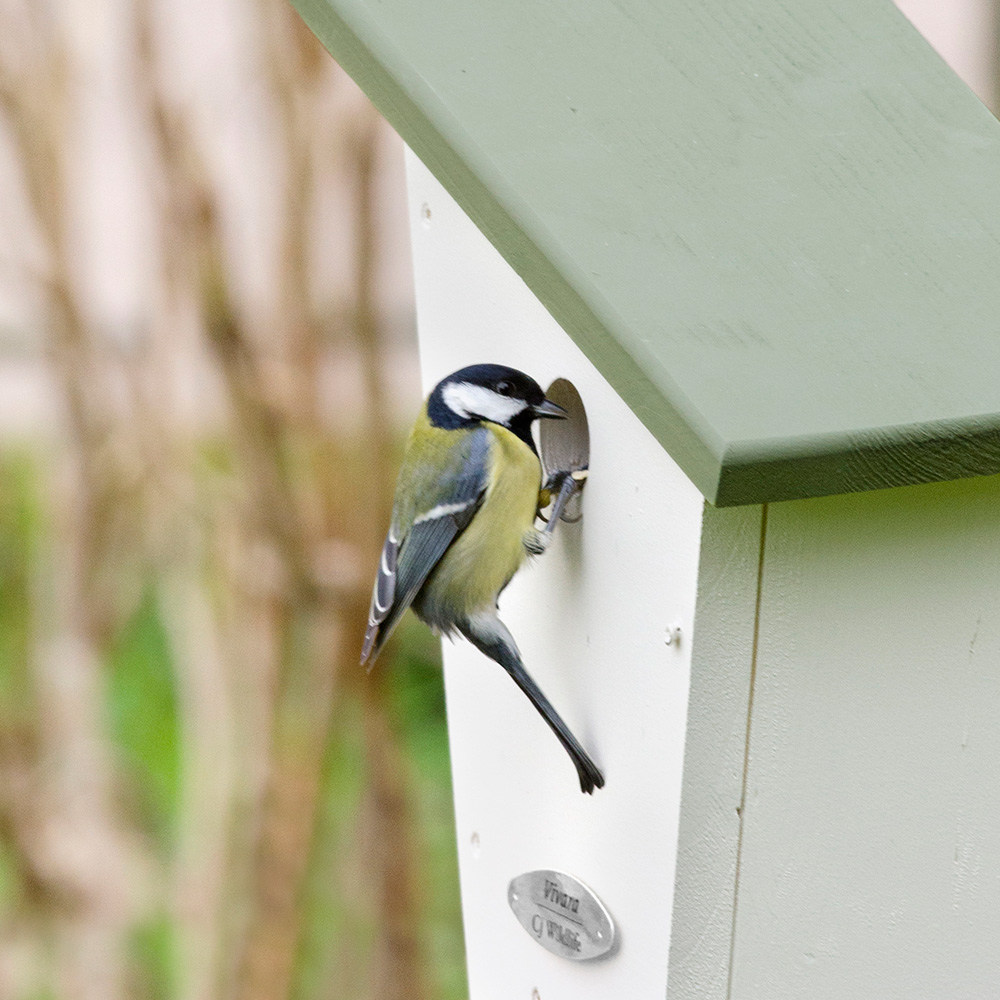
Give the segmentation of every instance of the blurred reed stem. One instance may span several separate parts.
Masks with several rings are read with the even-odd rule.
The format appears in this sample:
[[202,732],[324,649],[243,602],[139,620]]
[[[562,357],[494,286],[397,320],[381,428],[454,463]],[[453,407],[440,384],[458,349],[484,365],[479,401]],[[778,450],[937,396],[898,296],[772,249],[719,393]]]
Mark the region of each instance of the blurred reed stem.
[[30,797],[14,810],[14,840],[38,890],[33,918],[43,928],[36,937],[41,954],[39,991],[86,1000],[114,1000],[126,996],[127,938],[144,905],[139,887],[149,882],[147,847],[119,810],[121,794],[104,725],[104,664],[116,631],[135,605],[124,583],[138,547],[134,523],[119,500],[133,495],[139,468],[126,427],[114,423],[113,372],[100,362],[99,337],[80,302],[67,238],[72,218],[67,158],[71,147],[77,61],[53,6],[27,3],[18,9],[17,29],[0,43],[0,106],[17,155],[28,206],[35,220],[46,255],[42,285],[47,312],[47,347],[64,403],[65,442],[56,455],[51,492],[54,502],[48,543],[41,555],[29,654],[37,711]]
[[[153,209],[155,286],[142,328],[125,350],[102,330],[86,308],[84,273],[70,237],[83,218],[70,186],[78,98],[95,67],[75,51],[66,2],[11,0],[0,31],[0,112],[22,174],[23,194],[46,251],[39,278],[47,309],[47,354],[63,408],[65,433],[51,471],[51,522],[31,600],[31,712],[0,714],[0,837],[13,848],[32,903],[0,937],[25,944],[33,971],[6,991],[0,954],[0,995],[109,1000],[155,995],[183,1000],[321,1000],[335,997],[422,1000],[429,995],[418,900],[419,858],[407,765],[384,683],[393,648],[368,680],[357,663],[374,568],[390,512],[395,435],[384,377],[386,336],[377,309],[377,198],[380,122],[369,106],[340,120],[330,112],[332,87],[345,85],[297,15],[281,0],[246,0],[259,74],[274,111],[274,142],[284,173],[273,302],[256,313],[242,301],[225,243],[227,203],[191,108],[172,98],[160,45],[161,0],[128,0],[117,9],[131,38],[132,87]],[[105,718],[107,670],[117,640],[150,592],[172,670],[180,774],[175,823],[161,847],[132,812]],[[352,321],[335,347],[359,362],[363,429],[358,442],[346,442],[325,423],[319,384],[335,336],[313,286],[321,263],[314,216],[322,185],[338,170],[352,188]],[[325,981],[316,977],[314,910],[305,904],[307,875],[329,856],[329,824],[320,823],[333,753],[343,755],[348,734],[332,727],[352,717],[364,784],[341,865],[328,866],[334,884],[309,889],[359,909],[346,938],[322,953],[355,956]],[[205,374],[222,401],[227,419],[215,442],[200,440],[184,425],[176,375],[193,367]],[[137,977],[134,941],[159,919],[170,928],[158,974]],[[210,469],[205,454],[213,447],[224,470]]]

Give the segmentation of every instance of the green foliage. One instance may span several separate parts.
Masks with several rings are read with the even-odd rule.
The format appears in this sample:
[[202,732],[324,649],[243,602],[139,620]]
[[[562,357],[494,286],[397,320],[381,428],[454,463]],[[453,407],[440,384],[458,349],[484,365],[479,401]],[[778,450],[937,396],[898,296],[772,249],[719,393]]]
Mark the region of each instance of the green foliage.
[[335,707],[331,736],[324,761],[322,796],[317,823],[317,834],[303,904],[305,915],[303,938],[300,945],[299,973],[295,995],[296,1000],[312,1000],[330,996],[332,1000],[347,1000],[362,992],[364,983],[364,957],[370,950],[375,931],[364,907],[343,895],[345,885],[350,889],[358,855],[356,818],[361,805],[363,790],[363,741],[360,705],[352,700],[339,702]]
[[37,489],[37,472],[30,458],[23,454],[8,454],[0,463],[0,724],[11,725],[13,714],[30,713],[32,706],[30,671],[28,662],[32,624],[31,605],[32,572],[41,522]]
[[[435,1000],[463,1000],[466,994],[453,809],[438,642],[410,615],[381,662],[392,723],[401,739],[416,828],[420,935],[428,961],[429,996]],[[364,994],[367,972],[364,961],[379,933],[355,865],[363,854],[361,838],[371,834],[358,819],[364,796],[364,741],[360,705],[351,697],[337,698],[325,760],[315,845],[304,894],[296,1000],[351,1000]],[[156,580],[150,580],[137,608],[115,637],[105,667],[105,722],[123,784],[123,804],[131,820],[152,839],[168,873],[182,816],[181,715],[170,643],[160,614]],[[35,584],[44,550],[47,511],[40,490],[39,470],[29,457],[0,453],[0,736],[30,740],[35,720],[31,658]],[[178,994],[173,949],[177,931],[166,899],[157,902],[130,936],[130,994],[140,1000],[168,1000]],[[0,922],[12,917],[23,899],[22,873],[17,851],[0,833]],[[207,448],[205,475],[227,475],[228,457],[224,449]]]
[[165,913],[160,913],[134,929],[130,942],[132,981],[130,995],[147,1000],[168,1000],[177,994],[173,981],[171,957],[174,929]]
[[424,916],[423,936],[435,982],[431,983],[441,1000],[459,1000],[467,996],[464,945],[461,933],[457,849],[439,641],[409,613],[401,626],[396,653],[390,669],[390,695],[394,716],[412,765],[412,777],[418,792],[414,797],[423,855],[420,907]]
[[21,901],[22,891],[18,860],[8,844],[0,839],[0,922],[5,921]]
[[[467,995],[464,947],[461,932],[457,855],[439,642],[410,615],[376,669],[383,670],[393,727],[401,738],[414,815],[419,883],[416,887],[421,923],[419,934],[426,957],[429,996],[437,1000],[463,1000]],[[377,933],[373,909],[365,898],[370,888],[358,882],[355,865],[364,848],[358,838],[378,833],[356,823],[364,792],[363,722],[359,703],[346,699],[337,705],[324,770],[323,798],[317,839],[305,898],[306,934],[301,948],[297,1000],[351,1000],[364,992],[365,962]],[[340,886],[344,895],[337,899],[329,887]]]
[[179,738],[175,684],[167,637],[159,615],[153,589],[150,587],[130,620],[117,638],[108,663],[108,713],[110,732],[130,781],[130,793],[144,825],[163,847],[168,847],[177,809],[180,784]]

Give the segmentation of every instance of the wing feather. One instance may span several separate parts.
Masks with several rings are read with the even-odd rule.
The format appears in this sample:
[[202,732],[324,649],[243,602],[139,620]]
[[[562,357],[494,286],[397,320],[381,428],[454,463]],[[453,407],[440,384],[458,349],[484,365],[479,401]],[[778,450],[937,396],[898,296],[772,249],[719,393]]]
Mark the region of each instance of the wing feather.
[[488,482],[489,433],[476,429],[455,448],[452,462],[445,464],[445,474],[432,483],[422,482],[422,503],[410,504],[411,510],[400,515],[399,489],[401,485],[419,483],[424,479],[423,470],[411,462],[404,462],[397,491],[397,501],[393,526],[386,537],[374,586],[368,622],[362,649],[361,664],[373,665],[382,647],[432,571],[454,540],[468,524],[481,504]]

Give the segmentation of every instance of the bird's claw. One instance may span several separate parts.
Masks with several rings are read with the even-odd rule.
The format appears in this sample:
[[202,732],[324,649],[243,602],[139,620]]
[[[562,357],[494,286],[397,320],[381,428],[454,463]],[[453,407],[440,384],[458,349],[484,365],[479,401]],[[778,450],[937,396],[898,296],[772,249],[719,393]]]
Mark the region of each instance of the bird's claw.
[[523,535],[523,544],[526,551],[531,555],[541,555],[546,551],[551,541],[551,534],[533,529],[531,529]]

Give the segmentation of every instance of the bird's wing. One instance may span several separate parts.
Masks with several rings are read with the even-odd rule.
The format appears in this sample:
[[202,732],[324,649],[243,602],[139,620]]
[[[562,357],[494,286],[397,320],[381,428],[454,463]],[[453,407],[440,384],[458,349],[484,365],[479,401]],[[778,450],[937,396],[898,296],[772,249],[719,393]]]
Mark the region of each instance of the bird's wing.
[[[454,540],[469,523],[481,504],[488,482],[489,434],[477,428],[452,449],[447,463],[423,463],[405,459],[399,483],[406,486],[406,494],[418,498],[404,509],[397,503],[392,525],[386,537],[374,586],[369,618],[361,655],[361,663],[374,662],[381,648],[431,572]],[[431,479],[428,474],[428,467],[436,470]]]

